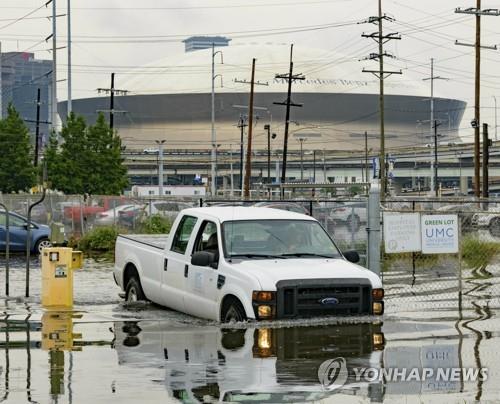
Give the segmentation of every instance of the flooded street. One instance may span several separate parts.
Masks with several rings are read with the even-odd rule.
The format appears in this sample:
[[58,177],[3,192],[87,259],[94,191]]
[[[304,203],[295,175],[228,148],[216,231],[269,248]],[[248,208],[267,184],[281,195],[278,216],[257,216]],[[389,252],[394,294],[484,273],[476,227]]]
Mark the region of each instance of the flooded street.
[[[307,402],[431,402],[498,401],[500,366],[500,323],[496,315],[500,308],[498,300],[498,273],[484,278],[464,271],[461,287],[445,267],[438,266],[413,278],[411,271],[389,271],[384,278],[386,289],[386,313],[381,319],[373,317],[264,322],[226,326],[194,318],[147,303],[125,305],[118,296],[119,288],[113,283],[110,262],[87,260],[83,269],[75,272],[75,312],[45,312],[40,305],[40,266],[36,259],[31,262],[30,298],[24,300],[25,273],[23,260],[15,257],[11,263],[10,283],[11,299],[4,296],[5,264],[0,262],[1,295],[0,346],[0,402],[76,403],[141,402]],[[435,372],[424,379],[398,380],[383,371],[393,368],[406,369],[487,368],[487,377],[477,378],[461,375],[444,380]],[[343,358],[347,367],[346,380],[334,389],[328,383],[328,372],[335,358]]]

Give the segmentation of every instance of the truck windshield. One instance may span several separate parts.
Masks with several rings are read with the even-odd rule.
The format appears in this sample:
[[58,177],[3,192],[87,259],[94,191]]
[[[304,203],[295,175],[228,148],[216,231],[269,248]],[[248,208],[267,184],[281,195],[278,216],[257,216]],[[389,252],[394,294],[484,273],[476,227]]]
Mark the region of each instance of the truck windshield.
[[223,223],[224,247],[225,258],[237,257],[258,258],[269,258],[312,257],[340,258],[341,254],[332,240],[322,227],[316,221],[308,220],[247,220],[243,221],[232,221]]

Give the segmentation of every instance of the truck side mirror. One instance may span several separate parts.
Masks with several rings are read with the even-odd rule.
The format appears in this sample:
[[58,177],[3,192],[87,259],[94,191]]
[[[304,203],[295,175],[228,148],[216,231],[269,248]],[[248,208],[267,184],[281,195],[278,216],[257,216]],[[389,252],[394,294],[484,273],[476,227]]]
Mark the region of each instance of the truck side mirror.
[[197,266],[212,266],[215,262],[215,254],[207,251],[198,251],[193,254],[191,258],[191,264]]
[[357,251],[346,251],[348,252],[344,252],[343,254],[346,260],[352,263],[357,263],[361,260]]

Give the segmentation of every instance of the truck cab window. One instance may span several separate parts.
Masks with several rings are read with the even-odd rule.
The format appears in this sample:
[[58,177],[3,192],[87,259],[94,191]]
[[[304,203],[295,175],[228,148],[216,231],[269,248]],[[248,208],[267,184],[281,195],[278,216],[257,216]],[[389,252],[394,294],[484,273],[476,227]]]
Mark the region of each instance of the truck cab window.
[[190,237],[197,220],[197,218],[190,216],[185,215],[182,218],[178,226],[172,242],[171,251],[178,252],[176,253],[184,254],[186,250]]
[[215,223],[209,221],[205,221],[201,225],[194,245],[193,252],[205,251],[216,252],[218,251],[217,227]]

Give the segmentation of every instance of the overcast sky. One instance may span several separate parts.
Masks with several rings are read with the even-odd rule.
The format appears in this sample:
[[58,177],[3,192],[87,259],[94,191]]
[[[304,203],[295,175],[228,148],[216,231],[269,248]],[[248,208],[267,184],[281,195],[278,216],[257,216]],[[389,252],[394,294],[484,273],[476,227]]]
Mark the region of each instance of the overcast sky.
[[[132,67],[154,62],[165,57],[183,53],[184,49],[181,39],[191,35],[222,34],[233,38],[232,44],[294,44],[325,49],[325,54],[334,63],[341,53],[353,59],[360,59],[377,50],[374,41],[360,37],[363,32],[370,33],[377,29],[375,25],[357,23],[377,13],[377,0],[254,0],[250,1],[228,0],[71,0],[73,28],[74,98],[96,96],[96,87],[109,87],[109,73],[116,71],[118,84],[127,80],[125,73],[131,71]],[[417,2],[405,0],[383,0],[384,12],[396,20],[386,24],[386,32],[400,32],[402,41],[392,41],[386,45],[386,50],[397,57],[388,61],[387,69],[400,69],[419,80],[430,75],[430,58],[436,58],[435,74],[450,80],[436,82],[436,87],[441,94],[458,98],[468,102],[467,121],[471,118],[474,96],[474,48],[453,45],[455,40],[470,43],[474,41],[474,16],[453,13],[456,7],[465,8],[475,6],[475,0],[421,0]],[[46,2],[38,0],[2,0],[0,4],[0,37],[3,51],[35,51],[37,58],[52,58],[48,50],[52,45],[43,41],[51,32],[51,21],[45,18],[51,14],[51,6],[43,7],[20,21],[11,20],[28,14]],[[500,51],[483,50],[482,69],[482,120],[494,125],[494,94],[500,99]],[[484,45],[500,45],[500,17],[487,16],[482,18],[482,41]],[[67,60],[66,50],[58,50],[58,80],[66,79]],[[65,46],[67,25],[65,17],[59,17],[58,22],[59,46]],[[66,83],[62,80],[58,85],[58,99],[65,100],[67,96]],[[57,0],[58,14],[66,14],[67,0]],[[483,1],[482,8],[500,8],[500,1]],[[366,62],[359,62],[359,69],[377,66]],[[465,128],[470,124],[465,120],[461,126]]]

